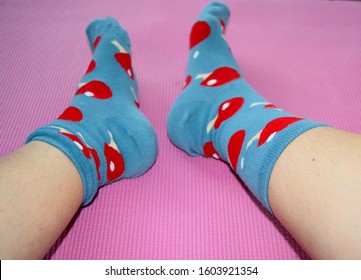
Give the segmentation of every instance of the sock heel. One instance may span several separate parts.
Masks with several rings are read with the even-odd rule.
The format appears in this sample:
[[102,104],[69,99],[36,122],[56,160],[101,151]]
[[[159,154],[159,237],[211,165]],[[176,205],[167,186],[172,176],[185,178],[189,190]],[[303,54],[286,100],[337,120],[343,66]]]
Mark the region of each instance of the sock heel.
[[126,178],[132,178],[137,177],[145,173],[156,161],[158,150],[157,138],[154,130],[151,124],[139,110],[138,113],[134,113],[120,124],[118,121],[119,130],[113,133],[114,142],[118,143],[119,149],[122,153],[124,158],[126,168],[123,177]]

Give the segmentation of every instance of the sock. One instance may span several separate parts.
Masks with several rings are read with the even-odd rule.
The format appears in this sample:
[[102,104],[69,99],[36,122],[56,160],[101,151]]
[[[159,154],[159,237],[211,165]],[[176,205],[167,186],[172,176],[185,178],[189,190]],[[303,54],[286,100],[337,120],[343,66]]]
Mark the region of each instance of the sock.
[[43,141],[57,147],[73,162],[81,177],[84,189],[84,194],[82,204],[86,205],[90,203],[101,186],[123,178],[130,178],[139,176],[148,170],[155,161],[157,154],[157,140],[153,127],[144,115],[139,109],[138,88],[136,79],[131,62],[130,42],[126,31],[120,27],[115,19],[109,17],[104,19],[96,19],[89,24],[86,31],[93,55],[91,62],[84,76],[80,82],[69,107],[53,122],[36,130],[27,138],[26,143],[34,140]]
[[226,161],[264,206],[271,211],[268,199],[268,187],[270,176],[277,159],[290,142],[302,133],[312,128],[325,125],[294,116],[278,108],[258,94],[245,80],[235,60],[232,55],[223,35],[230,13],[226,5],[222,3],[213,2],[205,7],[194,24],[190,36],[190,48],[184,88],[169,112],[167,126],[169,138],[176,146],[193,156],[200,155],[207,157],[212,157]]

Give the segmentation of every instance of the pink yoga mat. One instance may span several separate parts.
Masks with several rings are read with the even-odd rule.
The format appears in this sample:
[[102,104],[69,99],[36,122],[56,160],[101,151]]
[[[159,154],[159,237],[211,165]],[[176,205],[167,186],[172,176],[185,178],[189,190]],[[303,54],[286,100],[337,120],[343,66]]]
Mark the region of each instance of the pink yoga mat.
[[[21,146],[26,138],[34,129],[55,119],[72,99],[77,84],[86,69],[91,57],[85,33],[86,25],[96,17],[114,16],[128,31],[132,42],[134,68],[139,81],[141,108],[155,127],[159,143],[159,157],[151,170],[140,178],[123,180],[102,188],[92,205],[81,209],[46,257],[52,259],[307,259],[308,257],[294,240],[276,220],[264,210],[224,163],[215,160],[189,156],[174,147],[167,138],[166,127],[167,113],[183,86],[188,47],[188,37],[192,24],[207,1],[137,1],[133,0],[115,1],[37,1],[2,1],[0,5],[1,63],[0,154],[5,155]],[[226,37],[245,77],[256,90],[279,107],[300,116],[327,123],[341,129],[361,133],[361,3],[352,1],[317,1],[308,0],[292,1],[228,0],[231,15]]]

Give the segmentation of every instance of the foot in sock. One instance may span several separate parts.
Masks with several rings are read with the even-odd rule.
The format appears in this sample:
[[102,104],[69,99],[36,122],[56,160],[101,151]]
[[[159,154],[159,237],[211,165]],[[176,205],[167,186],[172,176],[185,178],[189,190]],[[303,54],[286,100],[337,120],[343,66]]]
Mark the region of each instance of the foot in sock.
[[278,108],[266,100],[253,89],[245,80],[235,60],[223,35],[230,14],[229,10],[225,4],[214,2],[205,7],[194,24],[190,36],[190,49],[184,89],[175,102],[170,111],[167,124],[168,134],[172,142],[178,147],[191,155],[201,155],[223,160],[228,163],[266,208],[271,211],[268,199],[268,186],[271,173],[277,159],[289,143],[299,135],[312,128],[325,125],[296,117]]
[[143,113],[139,110],[138,91],[136,79],[131,62],[130,43],[129,38],[125,30],[121,28],[115,19],[109,17],[104,19],[97,19],[90,23],[86,31],[93,54],[93,58],[84,76],[79,84],[74,97],[69,106],[55,121],[34,131],[27,139],[27,143],[35,140],[47,142],[63,151],[73,163],[80,174],[84,188],[83,205],[90,203],[96,194],[99,187],[122,178],[129,178],[139,176],[148,170],[155,161],[157,154],[157,139],[153,128]]

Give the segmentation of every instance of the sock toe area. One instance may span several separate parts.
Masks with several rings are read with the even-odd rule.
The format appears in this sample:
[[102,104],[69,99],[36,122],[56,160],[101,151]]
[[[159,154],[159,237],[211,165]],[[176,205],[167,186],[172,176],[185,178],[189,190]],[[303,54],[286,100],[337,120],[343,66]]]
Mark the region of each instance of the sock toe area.
[[95,19],[86,27],[86,33],[92,50],[93,52],[102,36],[113,36],[115,40],[117,37],[122,43],[126,45],[127,49],[130,49],[130,42],[128,34],[126,30],[121,27],[116,19],[112,17],[102,18]]
[[227,25],[230,15],[230,11],[228,7],[225,3],[221,2],[212,2],[206,6],[202,11],[200,14],[199,19],[202,19],[208,15],[211,15],[218,19],[222,21],[224,25]]

